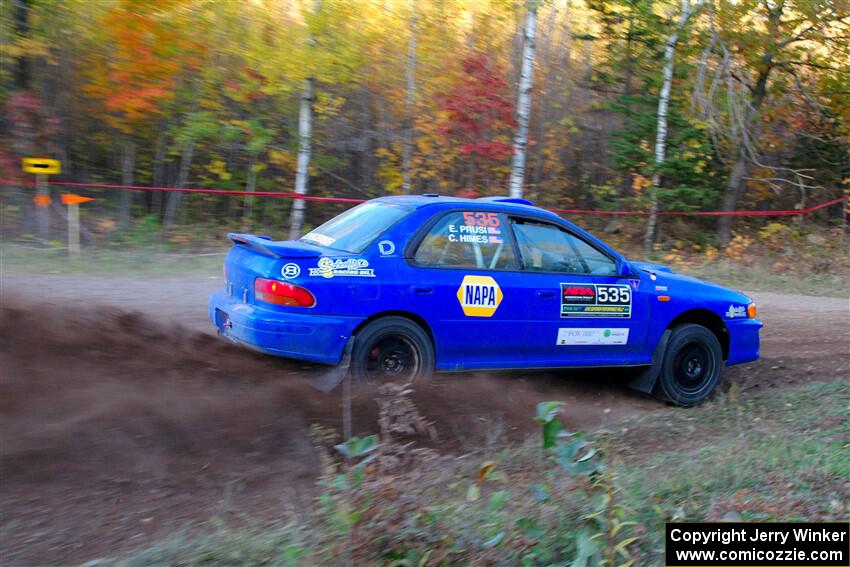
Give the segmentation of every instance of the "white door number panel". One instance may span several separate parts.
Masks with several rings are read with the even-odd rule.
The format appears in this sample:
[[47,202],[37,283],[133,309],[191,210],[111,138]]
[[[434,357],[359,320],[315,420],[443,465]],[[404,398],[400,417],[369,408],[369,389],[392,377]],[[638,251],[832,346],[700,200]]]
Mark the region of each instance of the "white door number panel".
[[627,344],[629,332],[629,328],[559,328],[557,338],[557,345],[570,345],[581,346],[604,345],[623,345]]

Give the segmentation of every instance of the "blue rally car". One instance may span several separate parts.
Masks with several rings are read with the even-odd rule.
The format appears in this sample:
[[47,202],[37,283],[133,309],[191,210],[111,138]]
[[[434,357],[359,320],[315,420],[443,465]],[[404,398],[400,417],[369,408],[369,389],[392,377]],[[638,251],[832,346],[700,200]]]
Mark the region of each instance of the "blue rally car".
[[224,337],[272,355],[334,365],[348,359],[355,380],[416,379],[438,371],[596,367],[638,367],[632,386],[681,405],[697,404],[714,392],[723,366],[758,360],[760,323],[752,300],[738,292],[672,272],[666,267],[628,260],[576,225],[520,199],[500,198],[465,199],[425,195],[384,197],[354,207],[295,241],[274,241],[265,236],[230,234],[234,245],[225,260],[225,287],[210,298],[210,317]]

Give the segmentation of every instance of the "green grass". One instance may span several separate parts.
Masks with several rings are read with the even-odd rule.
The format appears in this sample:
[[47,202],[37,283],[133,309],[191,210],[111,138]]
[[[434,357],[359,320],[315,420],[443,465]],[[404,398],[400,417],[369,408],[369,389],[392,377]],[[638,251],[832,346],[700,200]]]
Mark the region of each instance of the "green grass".
[[[643,425],[631,424],[636,434],[620,441],[618,450],[627,454],[619,470],[627,502],[637,512],[635,518],[649,527],[644,544],[656,553],[663,547],[663,521],[677,519],[697,520],[790,521],[844,521],[850,512],[850,385],[843,379],[832,383],[814,383],[746,397],[723,396],[695,410],[671,410],[667,415],[650,417]],[[655,436],[657,441],[654,451],[644,454],[631,454],[628,450],[635,436]]]
[[13,245],[0,246],[0,264],[3,270],[42,274],[77,273],[120,276],[125,275],[164,276],[195,275],[213,275],[220,274],[225,251],[200,254],[188,254],[165,252],[153,250],[112,250],[106,249],[84,250],[79,258],[70,258],[66,250],[59,248],[43,248]]
[[821,273],[775,274],[761,266],[726,260],[721,260],[699,266],[677,269],[682,273],[717,283],[735,289],[750,291],[770,291],[819,296],[846,297],[850,296],[850,280],[842,273]]
[[[428,467],[383,478],[376,485],[352,491],[351,507],[363,506],[349,548],[343,523],[338,522],[340,509],[351,510],[340,476],[327,472],[315,509],[266,529],[217,529],[204,536],[174,538],[123,559],[123,565],[294,565],[339,564],[344,549],[351,548],[356,564],[408,565],[484,563],[498,565],[570,563],[577,553],[576,535],[587,526],[586,514],[599,509],[599,497],[585,479],[569,476],[550,463],[536,436],[525,443],[496,449],[483,448],[460,460],[448,456],[429,460]],[[625,520],[638,523],[627,530],[639,539],[629,548],[638,565],[661,564],[663,551],[663,522],[671,520],[702,520],[741,519],[745,521],[846,520],[850,495],[850,430],[848,418],[849,384],[844,380],[829,383],[816,383],[740,396],[733,390],[700,407],[689,410],[670,408],[639,418],[632,418],[589,435],[605,451],[608,474],[614,479],[616,507]],[[478,484],[474,477],[484,461],[494,461],[497,474]],[[550,491],[549,499],[536,498],[532,485],[546,485]],[[470,486],[477,486],[480,494],[470,494]]]
[[[199,254],[192,254],[164,251],[154,246],[126,250],[104,249],[84,249],[80,258],[71,260],[64,248],[46,248],[8,244],[0,247],[0,259],[3,269],[33,273],[83,273],[123,275],[170,276],[205,274],[213,275],[219,273],[226,249]],[[723,260],[702,265],[675,269],[680,272],[736,289],[751,291],[768,291],[842,297],[850,296],[850,282],[843,274],[809,274],[793,276],[772,273],[763,267]]]

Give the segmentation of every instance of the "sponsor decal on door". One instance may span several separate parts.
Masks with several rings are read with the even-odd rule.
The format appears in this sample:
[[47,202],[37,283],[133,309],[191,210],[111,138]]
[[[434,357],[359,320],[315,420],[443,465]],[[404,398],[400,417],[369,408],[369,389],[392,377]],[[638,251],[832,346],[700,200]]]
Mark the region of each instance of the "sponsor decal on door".
[[465,315],[473,317],[490,317],[495,313],[503,298],[502,292],[497,282],[491,276],[480,276],[466,275],[457,290],[457,297]]
[[627,344],[629,332],[629,328],[559,328],[556,345],[590,346],[597,345],[623,345]]
[[632,291],[629,284],[595,284],[573,283],[561,283],[561,317],[590,318],[630,318],[632,305]]

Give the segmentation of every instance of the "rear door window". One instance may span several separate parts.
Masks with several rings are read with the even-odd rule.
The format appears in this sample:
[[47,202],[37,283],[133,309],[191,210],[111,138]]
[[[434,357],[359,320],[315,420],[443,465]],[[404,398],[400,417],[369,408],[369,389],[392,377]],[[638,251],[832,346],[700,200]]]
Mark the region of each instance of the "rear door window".
[[483,270],[518,270],[518,264],[506,217],[499,213],[476,211],[450,212],[438,220],[419,245],[414,255],[414,261],[417,265],[427,267],[460,268]]
[[351,253],[357,253],[362,251],[381,234],[412,211],[411,207],[397,204],[382,202],[368,202],[359,205],[333,218],[307,234],[301,237],[301,241]]

